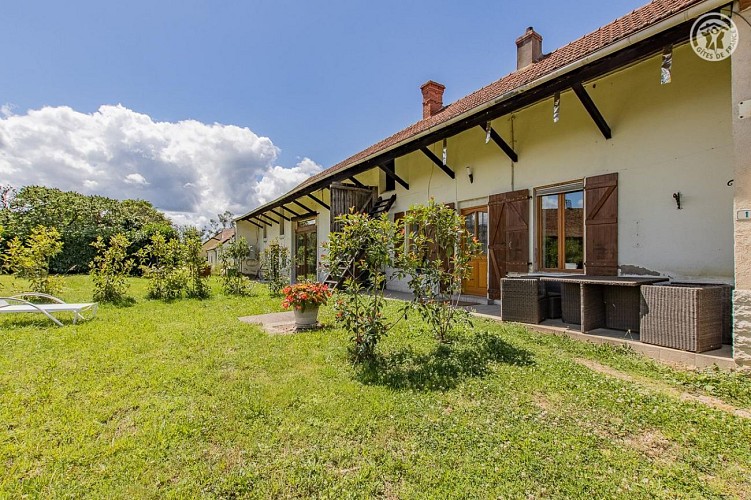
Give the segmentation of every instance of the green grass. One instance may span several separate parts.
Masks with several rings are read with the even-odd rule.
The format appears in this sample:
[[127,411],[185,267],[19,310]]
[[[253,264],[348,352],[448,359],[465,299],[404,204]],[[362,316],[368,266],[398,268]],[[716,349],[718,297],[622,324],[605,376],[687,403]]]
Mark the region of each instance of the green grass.
[[[334,327],[303,334],[268,336],[257,327],[238,322],[237,317],[280,310],[279,299],[269,298],[262,286],[252,298],[225,298],[216,287],[210,301],[183,300],[170,303],[145,300],[145,282],[133,279],[131,292],[138,300],[131,308],[102,305],[95,320],[59,328],[41,317],[0,315],[0,497],[251,497],[624,497],[745,497],[751,489],[751,419],[675,396],[680,390],[717,398],[737,407],[751,407],[751,380],[746,373],[681,372],[657,365],[629,351],[587,344],[482,320],[450,346],[438,346],[416,321],[400,324],[378,348],[382,356],[376,366],[354,368],[347,359],[348,334]],[[87,277],[68,277],[65,300],[90,300],[90,283]],[[592,360],[650,383],[629,382],[586,368],[580,359]],[[3,295],[14,286],[10,278],[2,277]],[[322,310],[323,322],[333,324],[330,310]],[[655,389],[657,382],[673,392]]]

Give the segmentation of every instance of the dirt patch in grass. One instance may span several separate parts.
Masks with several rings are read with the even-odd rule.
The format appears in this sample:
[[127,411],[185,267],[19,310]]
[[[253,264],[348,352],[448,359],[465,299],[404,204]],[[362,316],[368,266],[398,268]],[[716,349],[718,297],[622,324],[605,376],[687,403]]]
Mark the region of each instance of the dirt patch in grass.
[[629,437],[624,440],[627,447],[637,450],[651,458],[661,458],[666,454],[671,455],[675,447],[674,443],[669,440],[658,430],[650,430],[643,433]]
[[751,411],[731,405],[717,398],[704,395],[697,395],[686,392],[682,392],[671,387],[657,382],[625,373],[604,365],[592,360],[577,358],[575,362],[592,370],[615,378],[627,382],[640,384],[656,392],[659,392],[679,399],[682,401],[699,403],[712,408],[744,418],[751,419]]

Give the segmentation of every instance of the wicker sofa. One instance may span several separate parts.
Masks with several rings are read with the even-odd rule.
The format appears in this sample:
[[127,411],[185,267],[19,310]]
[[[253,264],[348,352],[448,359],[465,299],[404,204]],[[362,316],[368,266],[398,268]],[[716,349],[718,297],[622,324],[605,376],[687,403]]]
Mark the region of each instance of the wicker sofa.
[[501,319],[505,321],[538,324],[546,318],[547,300],[544,284],[538,278],[532,277],[518,278],[502,278],[501,283]]

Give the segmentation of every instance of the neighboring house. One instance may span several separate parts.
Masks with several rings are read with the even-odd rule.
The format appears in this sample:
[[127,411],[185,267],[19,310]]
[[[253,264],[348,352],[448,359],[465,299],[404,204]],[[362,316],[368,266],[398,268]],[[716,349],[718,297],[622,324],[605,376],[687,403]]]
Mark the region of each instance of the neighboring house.
[[207,261],[212,268],[213,269],[220,265],[221,249],[222,245],[232,241],[235,236],[235,228],[225,228],[214,235],[205,242],[203,243],[202,248],[205,254]]
[[[236,219],[238,234],[259,247],[276,238],[289,247],[295,260],[292,278],[323,277],[318,269],[322,242],[327,239],[335,215],[367,205],[374,195],[396,198],[389,211],[396,219],[413,204],[426,202],[430,197],[450,205],[467,217],[469,227],[486,245],[479,272],[464,291],[493,300],[500,299],[500,280],[509,274],[535,272],[568,272],[595,275],[659,275],[684,280],[735,284],[734,356],[739,363],[751,363],[751,255],[745,251],[751,241],[751,220],[742,220],[740,209],[751,209],[751,112],[739,104],[751,100],[751,27],[736,16],[740,42],[732,58],[713,62],[700,59],[689,44],[691,26],[702,13],[721,9],[730,15],[726,0],[657,0],[551,53],[542,53],[542,37],[530,27],[516,42],[518,70],[453,103],[443,104],[444,85],[431,81],[421,86],[423,119],[305,181],[281,197]],[[732,3],[732,10],[751,20],[751,0]],[[661,85],[661,67],[672,59],[672,82]],[[394,282],[392,288],[407,291],[406,284]]]

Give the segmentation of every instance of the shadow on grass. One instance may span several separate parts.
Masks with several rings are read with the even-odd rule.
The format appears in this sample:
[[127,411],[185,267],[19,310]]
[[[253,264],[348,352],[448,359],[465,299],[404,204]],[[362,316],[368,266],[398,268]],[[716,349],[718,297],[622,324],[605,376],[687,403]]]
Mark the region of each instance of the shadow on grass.
[[453,344],[440,344],[430,353],[418,353],[409,347],[383,355],[379,355],[376,359],[360,367],[357,376],[362,383],[370,385],[381,385],[396,389],[433,390],[445,390],[453,388],[464,379],[472,377],[481,377],[490,372],[490,363],[502,363],[523,366],[528,366],[534,364],[532,352],[512,346],[497,336],[486,332],[479,332],[461,339]]

